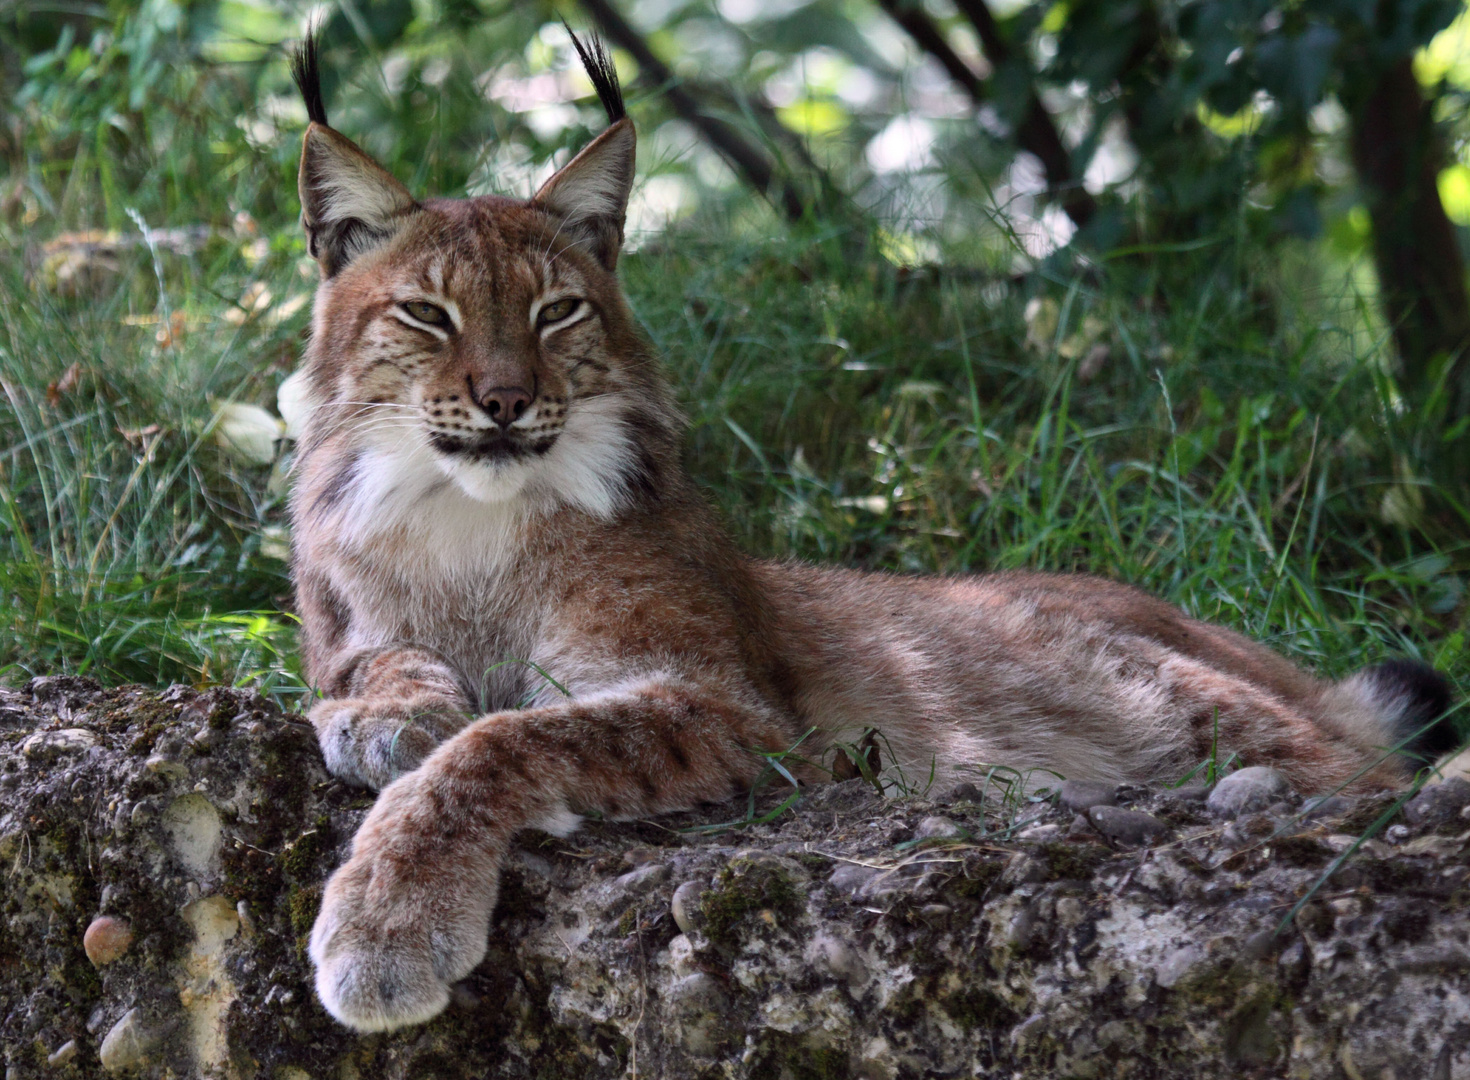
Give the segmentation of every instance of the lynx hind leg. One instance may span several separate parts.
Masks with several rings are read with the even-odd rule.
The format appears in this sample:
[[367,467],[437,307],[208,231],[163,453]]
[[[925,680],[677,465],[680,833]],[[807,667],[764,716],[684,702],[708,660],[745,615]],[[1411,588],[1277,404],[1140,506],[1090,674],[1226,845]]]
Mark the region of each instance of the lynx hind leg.
[[[1406,773],[1443,760],[1463,742],[1450,714],[1451,686],[1447,679],[1428,665],[1407,659],[1397,659],[1357,672],[1329,688],[1323,696],[1320,725],[1371,752],[1384,753],[1397,746]],[[1461,770],[1439,770],[1444,777],[1470,771],[1470,758],[1460,754]]]
[[440,660],[416,649],[398,649],[378,654],[358,665],[347,685],[349,696],[321,700],[307,714],[315,729],[329,773],[348,782],[379,791],[399,775],[411,771],[441,743],[469,723],[469,707],[454,672]]

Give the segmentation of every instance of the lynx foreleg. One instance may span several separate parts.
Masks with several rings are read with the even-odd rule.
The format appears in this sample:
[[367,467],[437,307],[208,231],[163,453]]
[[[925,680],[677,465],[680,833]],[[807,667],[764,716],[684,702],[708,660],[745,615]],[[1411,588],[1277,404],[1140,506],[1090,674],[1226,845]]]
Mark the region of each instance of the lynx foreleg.
[[453,669],[433,653],[412,646],[380,650],[356,659],[343,697],[323,699],[307,715],[316,729],[328,771],[347,782],[379,790],[396,777],[417,767],[438,745],[470,723],[470,707]]
[[613,817],[658,813],[728,798],[751,784],[764,764],[756,748],[783,748],[790,734],[762,710],[687,684],[662,682],[546,708],[497,714],[480,719],[442,746],[421,767],[386,788],[354,839],[352,857],[331,877],[310,939],[318,993],[329,1013],[359,1031],[386,1030],[427,1020],[445,1008],[451,983],[468,975],[484,956],[501,862],[515,832],[526,826],[571,831],[578,811],[596,810]]

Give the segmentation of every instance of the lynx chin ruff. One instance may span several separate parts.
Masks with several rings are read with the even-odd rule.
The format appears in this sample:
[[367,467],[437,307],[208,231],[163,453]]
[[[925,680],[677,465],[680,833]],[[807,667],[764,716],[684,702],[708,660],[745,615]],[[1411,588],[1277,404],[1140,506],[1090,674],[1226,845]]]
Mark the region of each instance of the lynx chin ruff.
[[[294,68],[310,114],[299,174],[304,229],[321,272],[304,372],[310,405],[293,494],[294,573],[309,676],[324,696],[309,713],[332,773],[382,792],[329,885],[309,943],[321,1002],[345,1025],[371,1032],[429,1020],[485,954],[501,861],[519,829],[568,833],[586,812],[629,819],[731,798],[747,789],[764,765],[756,750],[785,750],[810,730],[802,755],[834,767],[837,746],[881,728],[883,769],[955,777],[986,762],[1117,781],[1175,779],[1208,755],[1217,718],[1220,743],[1247,762],[1274,764],[1302,791],[1402,786],[1418,763],[1449,748],[1446,681],[1425,667],[1400,661],[1324,683],[1261,646],[1124,585],[1087,577],[1018,572],[934,580],[755,560],[737,552],[680,465],[681,422],[663,373],[636,328],[615,276],[636,144],[610,61],[596,42],[575,44],[612,123],[530,198],[418,199],[325,120],[314,41],[305,42]],[[801,778],[816,783],[833,775],[812,763]]]

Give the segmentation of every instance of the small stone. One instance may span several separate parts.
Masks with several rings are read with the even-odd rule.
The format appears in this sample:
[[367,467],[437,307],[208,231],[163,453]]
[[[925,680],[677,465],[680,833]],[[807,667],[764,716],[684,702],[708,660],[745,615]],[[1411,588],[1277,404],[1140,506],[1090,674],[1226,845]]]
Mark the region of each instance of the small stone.
[[644,847],[634,847],[622,853],[622,859],[629,866],[635,868],[661,859],[665,853],[658,848]]
[[1018,951],[1023,951],[1029,947],[1037,930],[1037,922],[1036,913],[1033,906],[1028,904],[1017,911],[1010,920],[1005,932],[1005,943]]
[[1189,972],[1197,966],[1205,957],[1203,949],[1194,945],[1188,945],[1173,952],[1161,962],[1155,970],[1155,981],[1161,988],[1170,989],[1186,978]]
[[968,782],[962,782],[950,788],[938,801],[944,804],[966,803],[979,804],[983,801],[983,794],[975,784]]
[[141,801],[134,805],[129,815],[129,822],[134,829],[144,826],[153,816],[153,811],[146,802]]
[[84,951],[94,966],[100,967],[119,959],[127,952],[135,938],[127,920],[112,916],[100,916],[94,918],[84,933],[83,944]]
[[851,944],[832,934],[818,933],[809,943],[806,950],[806,961],[820,974],[846,982],[850,988],[855,990],[868,981],[869,976],[867,966],[860,954]]
[[1060,824],[1054,823],[1031,825],[1017,833],[1015,839],[1021,842],[1040,843],[1055,839],[1061,835],[1062,831]]
[[671,912],[676,924],[682,932],[687,934],[702,924],[703,918],[700,906],[702,894],[707,890],[707,885],[701,881],[690,881],[681,884],[674,892],[671,901]]
[[1320,821],[1344,816],[1356,806],[1357,800],[1349,797],[1337,796],[1314,796],[1305,800],[1302,806],[1301,814],[1303,819],[1309,821]]
[[1145,812],[1106,806],[1093,806],[1088,812],[1089,818],[1096,829],[1105,836],[1117,841],[1132,844],[1142,844],[1168,831],[1168,827],[1164,822]]
[[1440,783],[1428,785],[1404,806],[1404,813],[1409,822],[1418,825],[1434,825],[1450,820],[1459,814],[1462,808],[1470,804],[1470,783],[1459,777],[1453,777]]
[[1268,959],[1282,948],[1285,943],[1285,938],[1273,929],[1264,929],[1249,936],[1245,941],[1242,948],[1242,954],[1248,959],[1254,961]]
[[68,1040],[47,1057],[47,1066],[57,1068],[66,1065],[77,1056],[79,1049],[75,1040]]
[[472,1010],[480,1004],[481,999],[466,979],[450,985],[450,1004],[452,1008],[463,1010]]
[[520,868],[539,878],[550,879],[554,876],[554,868],[550,860],[539,854],[522,849],[517,849],[513,854],[512,858]]
[[1115,806],[1117,802],[1117,784],[1092,780],[1067,780],[1061,785],[1060,800],[1062,807],[1074,813],[1084,813],[1095,806]]
[[614,886],[623,891],[633,893],[646,893],[667,881],[670,875],[669,866],[661,863],[647,863],[617,878],[614,882]]
[[863,1080],[896,1080],[900,1073],[900,1062],[898,1056],[885,1038],[878,1036],[869,1040],[863,1047],[860,1057],[860,1075]]
[[189,774],[186,766],[174,760],[165,753],[156,753],[151,755],[145,760],[144,767],[147,771],[166,778],[174,778],[181,779]]
[[1252,766],[1235,771],[1219,781],[1207,800],[1207,809],[1217,817],[1235,817],[1243,813],[1263,810],[1274,802],[1290,793],[1289,783],[1279,771],[1266,766]]
[[1080,900],[1075,897],[1067,896],[1056,900],[1055,911],[1057,922],[1062,928],[1070,930],[1080,924],[1086,918],[1086,909]]
[[919,824],[915,831],[915,839],[920,841],[929,840],[955,840],[963,838],[965,834],[963,829],[950,819],[936,815],[924,818]]
[[242,931],[248,935],[256,933],[256,926],[252,917],[248,901],[241,899],[235,907]]
[[64,754],[79,753],[99,744],[99,738],[91,731],[75,728],[38,732],[26,738],[20,745],[21,753],[28,759],[44,762],[51,761]]
[[698,972],[676,980],[669,989],[668,1000],[671,1009],[677,1017],[676,1036],[686,1049],[695,1054],[709,1056],[716,1052],[724,1040],[726,1030],[723,1018],[728,1008],[726,995],[719,981],[707,973]]
[[828,885],[836,891],[849,894],[854,894],[870,881],[878,872],[875,868],[854,864],[844,864],[837,867],[828,879]]
[[1191,783],[1180,787],[1166,789],[1158,794],[1161,805],[1166,806],[1181,806],[1206,802],[1211,790],[1210,786],[1204,783]]
[[1080,813],[1074,816],[1065,835],[1067,839],[1089,838],[1096,838],[1096,832],[1087,816]]
[[119,1072],[146,1064],[159,1039],[157,1034],[148,1028],[138,1008],[133,1008],[123,1015],[112,1027],[104,1039],[99,1051],[99,1061],[108,1072]]

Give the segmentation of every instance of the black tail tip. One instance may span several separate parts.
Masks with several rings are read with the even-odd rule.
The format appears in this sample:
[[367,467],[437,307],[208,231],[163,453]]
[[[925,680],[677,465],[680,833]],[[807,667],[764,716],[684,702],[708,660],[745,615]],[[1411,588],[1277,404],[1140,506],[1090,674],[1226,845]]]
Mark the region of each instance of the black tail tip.
[[322,93],[319,57],[322,27],[319,23],[308,27],[306,35],[298,44],[291,57],[291,73],[305,103],[309,119],[313,122],[329,126]]
[[1451,704],[1452,688],[1446,677],[1428,665],[1415,660],[1395,659],[1368,669],[1364,673],[1379,689],[1384,699],[1396,699],[1403,704],[1395,723],[1397,740],[1407,740],[1403,747],[1403,753],[1430,764],[1460,745],[1461,739],[1455,725],[1445,716]]

